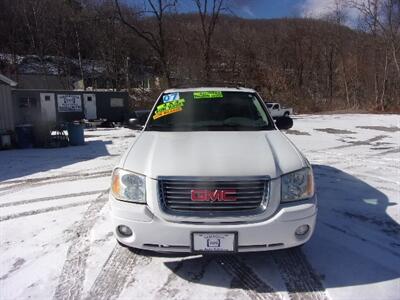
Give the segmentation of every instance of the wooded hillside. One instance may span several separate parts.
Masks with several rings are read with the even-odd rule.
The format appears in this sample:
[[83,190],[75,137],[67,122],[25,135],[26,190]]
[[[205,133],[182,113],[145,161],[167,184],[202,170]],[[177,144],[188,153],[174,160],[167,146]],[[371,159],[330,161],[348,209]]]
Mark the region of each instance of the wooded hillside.
[[[229,1],[220,0],[208,1],[208,7],[204,6],[204,0],[192,0],[198,5],[198,11],[190,14],[180,14],[178,1],[160,0],[146,1],[146,6],[129,6],[124,2],[112,0],[27,0],[23,1],[1,0],[0,5],[0,52],[16,59],[0,61],[0,72],[12,77],[17,73],[17,55],[36,55],[42,62],[49,56],[60,57],[58,67],[63,75],[81,78],[88,84],[83,68],[84,62],[93,60],[101,63],[114,88],[120,89],[133,88],[145,77],[161,77],[165,86],[170,86],[203,82],[231,83],[256,88],[267,98],[295,106],[298,111],[314,111],[347,109],[360,110],[398,111],[400,107],[400,0],[366,0],[363,5],[359,4],[360,20],[351,28],[346,26],[340,10],[322,20],[306,19],[248,20],[229,15]],[[77,59],[81,68],[71,69],[68,59]]]

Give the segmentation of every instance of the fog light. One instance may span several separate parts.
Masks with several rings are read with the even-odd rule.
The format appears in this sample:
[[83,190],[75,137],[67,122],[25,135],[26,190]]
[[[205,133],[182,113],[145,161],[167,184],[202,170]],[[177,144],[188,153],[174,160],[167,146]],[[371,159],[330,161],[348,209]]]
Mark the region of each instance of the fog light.
[[132,230],[128,227],[124,225],[119,225],[117,228],[117,230],[120,235],[124,237],[128,237],[132,235]]
[[306,235],[304,234],[308,233],[309,229],[310,229],[309,225],[302,225],[300,226],[296,229],[295,234],[299,236]]

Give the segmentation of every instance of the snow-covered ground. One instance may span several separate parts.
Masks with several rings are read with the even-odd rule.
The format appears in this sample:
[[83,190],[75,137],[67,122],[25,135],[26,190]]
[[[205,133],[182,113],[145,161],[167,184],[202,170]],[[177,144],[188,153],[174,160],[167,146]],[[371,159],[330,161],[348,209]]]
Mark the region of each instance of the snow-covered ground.
[[157,255],[144,252],[132,252],[117,245],[112,235],[106,194],[111,169],[137,133],[128,129],[88,131],[86,146],[52,149],[13,150],[0,152],[0,299],[216,299],[400,299],[400,115],[302,115],[296,117],[293,128],[287,134],[309,159],[314,167],[320,207],[317,228],[312,240],[300,250],[289,250],[228,256],[199,256]]

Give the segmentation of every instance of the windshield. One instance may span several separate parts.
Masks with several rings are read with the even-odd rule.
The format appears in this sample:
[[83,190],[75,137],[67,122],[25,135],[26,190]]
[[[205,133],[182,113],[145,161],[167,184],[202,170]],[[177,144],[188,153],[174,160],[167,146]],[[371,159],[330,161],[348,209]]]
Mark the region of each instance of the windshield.
[[263,106],[261,101],[255,93],[235,92],[207,91],[197,91],[192,92],[184,92],[163,94],[158,101],[146,127],[146,130],[169,131],[206,131],[210,130],[221,131],[242,131],[265,130],[271,130],[275,129],[272,121]]

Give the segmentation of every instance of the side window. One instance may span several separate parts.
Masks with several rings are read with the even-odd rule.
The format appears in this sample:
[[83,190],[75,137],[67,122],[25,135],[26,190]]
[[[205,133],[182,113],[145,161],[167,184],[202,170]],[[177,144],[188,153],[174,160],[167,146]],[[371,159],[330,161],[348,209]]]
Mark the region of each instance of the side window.
[[279,105],[277,104],[276,103],[273,107],[274,111],[275,110],[279,109]]
[[87,101],[92,101],[92,97],[90,96],[88,96],[87,99]]
[[19,98],[18,105],[21,108],[31,108],[36,107],[36,99],[34,98],[26,97],[22,97],[24,98]]
[[45,96],[45,101],[50,101],[50,96],[48,95]]

